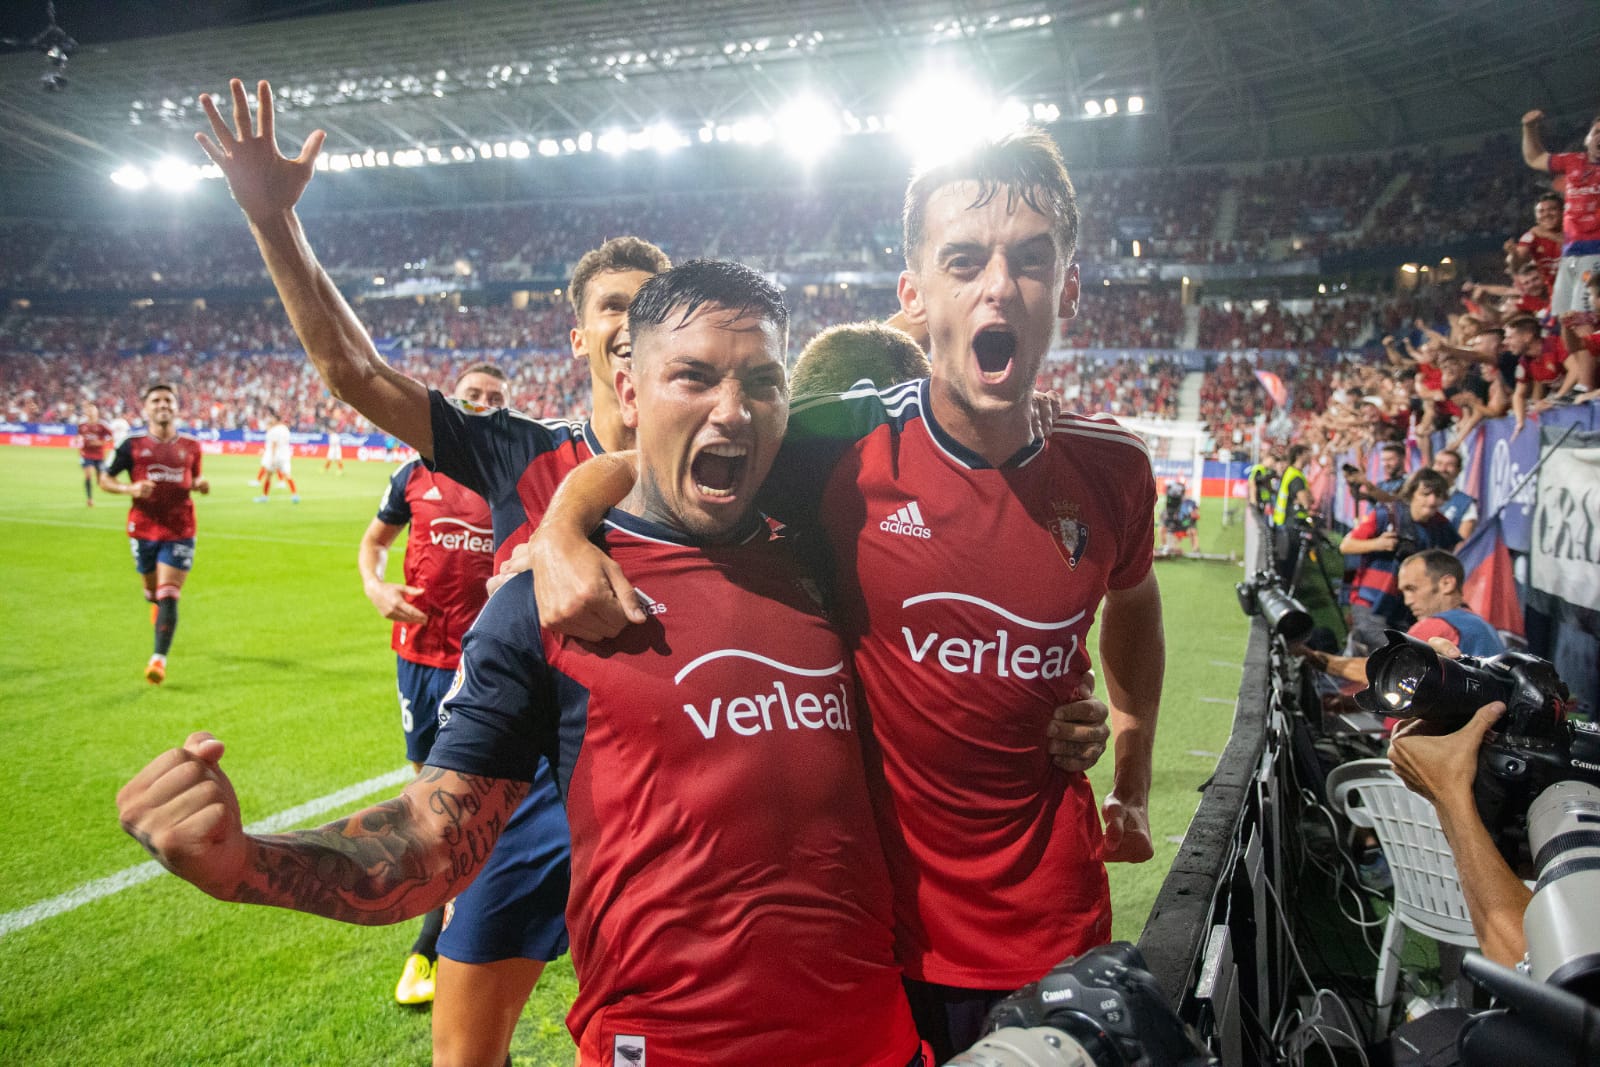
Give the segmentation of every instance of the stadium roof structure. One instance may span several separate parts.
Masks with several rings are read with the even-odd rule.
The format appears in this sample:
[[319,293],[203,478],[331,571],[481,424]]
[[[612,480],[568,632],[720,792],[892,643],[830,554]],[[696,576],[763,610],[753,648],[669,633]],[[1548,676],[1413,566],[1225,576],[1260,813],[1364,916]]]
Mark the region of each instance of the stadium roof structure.
[[514,156],[588,151],[609,130],[635,148],[773,135],[770,122],[803,96],[830,135],[895,127],[900,97],[917,86],[934,110],[934,129],[968,82],[1017,113],[1051,121],[1077,163],[1102,166],[1239,162],[1386,149],[1495,131],[1510,134],[1527,107],[1584,119],[1600,100],[1592,57],[1600,53],[1600,23],[1591,0],[1085,0],[1054,4],[1032,0],[583,0],[453,0],[311,16],[85,46],[71,59],[64,88],[46,92],[40,80],[53,69],[37,48],[0,55],[0,172],[109,171],[126,161],[144,165],[165,152],[201,162],[188,137],[205,124],[196,97],[226,92],[227,77],[270,78],[277,91],[285,141],[319,125],[329,131],[328,153],[414,153],[417,160],[440,162],[509,142]]

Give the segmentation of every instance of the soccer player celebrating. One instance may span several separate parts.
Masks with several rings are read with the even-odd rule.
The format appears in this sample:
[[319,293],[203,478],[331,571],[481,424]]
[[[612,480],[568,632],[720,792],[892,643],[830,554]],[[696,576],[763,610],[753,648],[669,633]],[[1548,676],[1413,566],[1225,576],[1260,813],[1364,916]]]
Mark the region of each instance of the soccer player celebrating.
[[[210,96],[202,97],[216,141],[200,135],[198,140],[223,171],[247,219],[297,334],[331,392],[383,430],[418,450],[425,465],[484,498],[490,509],[495,544],[503,555],[535,525],[555,488],[567,473],[594,454],[633,445],[633,430],[622,422],[615,378],[632,360],[626,318],[628,304],[645,280],[669,267],[666,256],[655,246],[632,236],[612,239],[580,259],[567,291],[577,319],[570,336],[573,355],[588,362],[593,394],[593,416],[583,423],[537,421],[507,410],[489,410],[485,397],[468,387],[452,401],[385,364],[353,311],[316,261],[293,208],[313,173],[323,134],[314,131],[297,159],[285,159],[276,149],[270,87],[258,85],[257,125],[253,128],[242,82],[232,81],[235,129],[228,129]],[[568,891],[568,833],[549,768],[542,768],[479,875],[452,905],[439,940],[432,1023],[435,1063],[503,1063],[519,1015],[546,962],[566,950],[561,920]]]
[[[391,479],[377,513],[362,538],[357,556],[364,592],[382,617],[393,621],[391,645],[397,656],[397,685],[407,758],[420,773],[438,730],[438,709],[459,665],[461,638],[488,598],[485,587],[494,565],[489,509],[482,497],[414,460],[401,467]],[[411,1005],[429,1002],[434,998],[438,939],[446,909],[430,910],[407,958],[395,994],[398,1003]],[[489,409],[506,405],[505,374],[491,363],[470,365],[458,378],[453,393],[459,399],[478,398]],[[384,581],[388,550],[407,525],[413,528],[404,559],[402,583]]]
[[[153,685],[165,681],[167,660],[178,620],[178,599],[193,561],[196,527],[191,492],[209,493],[209,483],[201,474],[201,449],[198,441],[177,431],[178,401],[176,387],[165,382],[148,385],[141,394],[146,427],[129,435],[118,448],[109,466],[100,476],[100,485],[106,492],[132,497],[128,526],[137,571],[142,576],[145,599],[154,605],[154,651],[145,668],[145,678]],[[117,482],[116,476],[128,472],[131,483]]]
[[266,432],[258,477],[262,493],[254,499],[259,503],[268,502],[273,475],[287,485],[291,493],[291,502],[298,503],[299,499],[296,487],[291,475],[293,449],[290,429],[279,417],[275,411],[270,411],[271,424]]
[[[1104,860],[1144,861],[1152,855],[1147,810],[1153,738],[1165,665],[1161,607],[1153,566],[1155,485],[1144,442],[1107,419],[1063,414],[1042,440],[1031,431],[1032,387],[1061,318],[1074,316],[1079,298],[1076,201],[1060,153],[1042,130],[1002,138],[967,157],[916,176],[906,194],[901,310],[929,333],[932,377],[880,392],[852,392],[795,403],[784,448],[764,493],[779,521],[819,520],[834,562],[841,609],[869,710],[882,774],[875,800],[896,895],[898,950],[919,1029],[940,1061],[971,1044],[991,1003],[1067,957],[1109,940],[1111,913]],[[532,554],[541,623],[584,637],[606,637],[650,619],[618,561],[600,559],[585,538],[599,505],[627,475],[625,460],[586,464],[555,504]],[[1054,708],[1080,702],[1089,664],[1083,641],[1103,604],[1100,645],[1116,748],[1114,786],[1104,805],[1104,834],[1086,776],[1100,745],[1067,774],[1059,773],[1034,738],[1080,727],[1051,721]],[[701,459],[691,473],[701,494],[716,495],[731,485],[743,464]]]
[[100,420],[97,405],[90,403],[84,406],[82,421],[78,424],[76,441],[79,454],[87,506],[94,507],[93,488],[103,470],[107,452],[112,446],[114,435],[110,427]]
[[788,547],[755,510],[755,495],[778,450],[788,413],[783,357],[788,316],[774,287],[738,264],[694,263],[650,279],[632,303],[633,367],[616,375],[623,419],[638,435],[641,472],[638,487],[607,523],[605,546],[652,596],[648,627],[595,644],[540,632],[525,574],[492,597],[465,640],[459,683],[444,705],[448,717],[423,772],[400,797],[318,830],[267,836],[245,835],[232,785],[219,767],[224,746],[205,732],[155,759],[118,794],[121,823],[160,863],[217,898],[283,906],[355,922],[389,923],[436,905],[472,876],[546,758],[556,769],[573,829],[573,886],[568,915],[580,992],[569,1017],[582,1067],[610,1064],[803,1063],[817,1067],[910,1067],[924,1063],[894,961],[889,881],[874,827],[860,742],[862,719],[845,645],[801,582]]
[[1163,534],[1163,552],[1181,554],[1181,543],[1185,538],[1189,539],[1192,548],[1198,552],[1198,520],[1200,516],[1199,506],[1195,500],[1186,496],[1182,483],[1174,481],[1168,484],[1161,515]]

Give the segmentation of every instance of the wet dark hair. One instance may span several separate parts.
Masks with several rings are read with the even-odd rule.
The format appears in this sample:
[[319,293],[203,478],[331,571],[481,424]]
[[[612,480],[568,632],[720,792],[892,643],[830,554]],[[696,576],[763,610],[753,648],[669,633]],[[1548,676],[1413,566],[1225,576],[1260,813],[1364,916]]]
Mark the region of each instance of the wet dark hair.
[[957,159],[915,173],[907,189],[903,210],[904,255],[909,269],[915,270],[926,238],[926,211],[929,198],[936,190],[950,184],[969,181],[977,183],[980,192],[969,208],[980,208],[1005,191],[1008,209],[1014,209],[1018,200],[1052,221],[1052,235],[1064,266],[1073,259],[1078,234],[1079,216],[1074,188],[1057,145],[1042,127],[1026,126],[984,144]]
[[605,272],[640,271],[654,275],[670,269],[670,260],[662,250],[653,244],[638,237],[623,236],[610,239],[583,255],[575,267],[568,289],[568,295],[576,318],[581,324],[584,311],[583,302],[589,284],[596,275]]
[[641,339],[662,328],[680,329],[703,307],[710,305],[726,311],[730,321],[751,314],[773,323],[786,343],[789,315],[780,291],[757,272],[736,262],[716,260],[693,260],[656,275],[646,281],[633,298],[628,311],[629,328],[637,362]]

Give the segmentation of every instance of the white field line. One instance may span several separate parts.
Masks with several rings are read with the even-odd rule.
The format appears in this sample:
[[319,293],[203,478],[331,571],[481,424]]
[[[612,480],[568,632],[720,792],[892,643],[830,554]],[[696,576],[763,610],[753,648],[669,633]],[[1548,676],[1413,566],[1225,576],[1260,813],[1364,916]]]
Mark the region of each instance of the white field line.
[[[334,548],[347,548],[349,544],[342,542],[333,542],[204,531],[197,535],[197,542],[215,539]],[[15,516],[0,514],[0,521],[32,525],[101,530],[109,532],[121,532],[120,528],[108,527],[103,524],[40,519],[32,517]]]
[[[60,895],[8,913],[0,914],[0,938],[105,897],[146,882],[165,872],[159,864],[152,861],[119,871],[112,875],[82,884]],[[275,833],[326,813],[346,806],[373,793],[411,780],[416,772],[408,766],[347,787],[267,817],[246,827],[246,831],[253,834]]]

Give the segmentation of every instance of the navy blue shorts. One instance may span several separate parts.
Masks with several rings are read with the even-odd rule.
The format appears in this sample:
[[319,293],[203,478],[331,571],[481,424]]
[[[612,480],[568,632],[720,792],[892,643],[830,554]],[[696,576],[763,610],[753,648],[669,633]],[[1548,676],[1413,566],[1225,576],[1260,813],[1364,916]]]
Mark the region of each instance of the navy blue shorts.
[[137,572],[142,575],[154,572],[158,562],[186,572],[192,569],[195,540],[191,538],[176,540],[149,540],[129,538]]
[[91,468],[98,472],[103,472],[105,461],[104,459],[96,459],[80,456],[80,468]]
[[439,728],[438,707],[454,682],[455,669],[420,665],[397,656],[397,687],[407,759],[418,764],[425,763]]
[[570,837],[565,813],[546,761],[541,760],[532,791],[516,810],[487,861],[469,887],[447,907],[444,927],[438,941],[438,954],[456,962],[475,964],[518,958],[548,962],[567,952],[568,942],[564,916],[570,881]]

